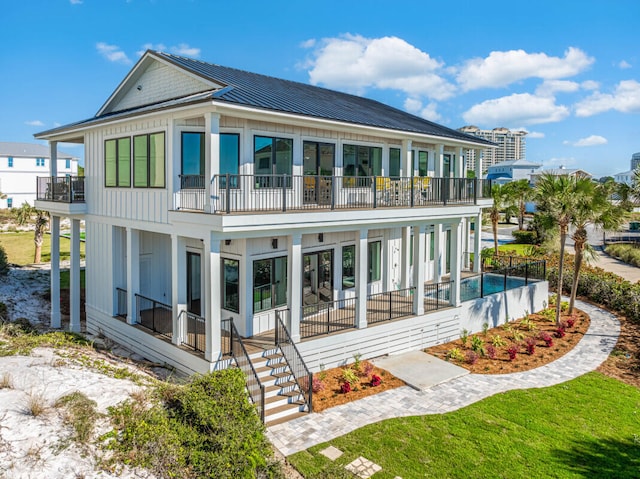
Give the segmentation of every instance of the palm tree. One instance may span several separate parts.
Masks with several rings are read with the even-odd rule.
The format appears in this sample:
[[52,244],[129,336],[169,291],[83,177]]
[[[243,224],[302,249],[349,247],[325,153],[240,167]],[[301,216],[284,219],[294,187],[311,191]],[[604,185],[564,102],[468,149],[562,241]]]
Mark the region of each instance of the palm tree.
[[570,224],[572,223],[575,206],[583,192],[579,189],[587,187],[584,182],[578,183],[575,178],[567,175],[556,176],[548,173],[543,173],[537,182],[535,191],[537,206],[542,223],[549,228],[557,227],[560,234],[560,249],[556,309],[556,324],[560,325],[561,300],[562,292],[565,246]]
[[48,223],[48,213],[37,209],[26,202],[24,202],[19,209],[18,207],[14,213],[14,214],[18,224],[23,225],[33,223],[35,227],[34,238],[35,249],[34,258],[34,263],[38,265],[41,261],[41,252],[44,234],[44,231]]
[[509,196],[517,206],[518,214],[518,228],[521,232],[524,228],[524,216],[526,212],[526,202],[532,199],[533,195],[533,189],[530,185],[529,180],[523,179],[508,183],[506,186],[509,192]]
[[494,255],[498,255],[498,225],[500,217],[500,213],[508,204],[509,199],[508,192],[505,185],[495,184],[491,188],[491,195],[493,203],[489,210],[489,214],[492,224],[492,228],[494,240]]
[[625,221],[629,213],[622,204],[618,205],[613,204],[610,198],[616,185],[612,183],[597,184],[587,179],[577,179],[576,188],[583,193],[577,197],[571,222],[575,230],[571,236],[574,242],[575,256],[573,280],[570,298],[569,313],[573,312],[574,305],[577,292],[581,266],[584,258],[590,247],[587,241],[587,227],[590,225],[602,230],[617,229]]

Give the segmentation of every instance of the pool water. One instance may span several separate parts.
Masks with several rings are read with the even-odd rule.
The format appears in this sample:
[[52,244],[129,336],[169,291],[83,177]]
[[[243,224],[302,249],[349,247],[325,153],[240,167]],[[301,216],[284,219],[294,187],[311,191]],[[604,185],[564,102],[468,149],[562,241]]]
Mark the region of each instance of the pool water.
[[[481,296],[481,277],[477,276],[466,278],[461,281],[460,297],[462,302],[505,291],[505,286],[504,275],[485,273],[482,284],[483,291]],[[506,290],[514,289],[525,285],[525,278],[511,277],[507,276]]]

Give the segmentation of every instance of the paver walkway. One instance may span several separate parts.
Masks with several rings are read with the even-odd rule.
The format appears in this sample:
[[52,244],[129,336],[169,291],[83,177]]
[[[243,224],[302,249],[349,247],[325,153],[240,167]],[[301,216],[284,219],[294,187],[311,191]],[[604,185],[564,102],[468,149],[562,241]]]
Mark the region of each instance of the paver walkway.
[[286,456],[330,440],[372,423],[391,418],[444,413],[456,410],[495,394],[511,390],[551,386],[577,377],[594,370],[606,359],[614,347],[620,332],[620,324],[613,314],[584,302],[576,301],[576,306],[591,316],[591,325],[582,340],[566,355],[551,363],[533,370],[505,375],[487,375],[471,374],[442,383],[423,391],[417,391],[407,386],[387,391],[321,412],[307,415],[269,428],[267,434],[272,443]]

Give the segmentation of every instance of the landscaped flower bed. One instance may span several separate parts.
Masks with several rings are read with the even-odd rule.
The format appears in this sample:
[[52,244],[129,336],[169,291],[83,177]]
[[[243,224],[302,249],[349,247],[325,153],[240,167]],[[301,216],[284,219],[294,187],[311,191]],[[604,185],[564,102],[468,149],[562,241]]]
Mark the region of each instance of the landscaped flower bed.
[[463,330],[458,340],[426,349],[426,352],[444,360],[450,361],[475,373],[490,374],[502,374],[528,370],[542,366],[564,355],[577,344],[588,329],[590,321],[588,315],[576,309],[572,315],[563,312],[561,316],[561,326],[555,324],[555,306],[551,306],[539,313],[529,315],[496,328],[483,330],[482,332],[472,335]]
[[313,383],[313,412],[319,412],[328,408],[349,402],[390,389],[406,385],[403,381],[397,378],[387,371],[378,368],[368,361],[360,360],[359,355],[354,355],[354,362],[346,366],[322,371],[314,374]]

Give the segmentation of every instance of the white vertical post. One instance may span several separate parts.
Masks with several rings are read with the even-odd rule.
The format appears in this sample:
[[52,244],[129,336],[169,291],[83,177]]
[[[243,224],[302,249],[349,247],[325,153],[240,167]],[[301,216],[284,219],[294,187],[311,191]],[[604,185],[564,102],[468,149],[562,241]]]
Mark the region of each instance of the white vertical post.
[[140,284],[140,277],[139,273],[140,267],[140,234],[139,230],[127,227],[127,324],[135,324],[138,320],[137,316],[136,299],[135,295],[139,292]]
[[364,228],[359,230],[359,235],[356,239],[356,293],[357,297],[356,310],[356,328],[366,328],[367,324],[367,309],[368,265],[368,229]]
[[435,283],[441,282],[442,278],[442,266],[444,263],[443,257],[444,253],[444,245],[442,240],[443,232],[442,224],[434,224],[433,232],[434,238],[434,247],[433,278]]
[[60,216],[51,216],[51,269],[50,273],[51,299],[51,327],[57,329],[61,327],[60,298]]
[[409,177],[413,176],[413,169],[414,167],[412,159],[412,140],[404,140],[403,143],[404,157],[404,161],[403,161],[401,174],[405,177]]
[[460,239],[461,222],[459,221],[451,224],[451,256],[450,261],[451,270],[450,277],[452,282],[451,284],[450,301],[453,306],[460,306],[460,283],[461,277],[460,258],[461,254],[460,247],[461,242]]
[[171,260],[172,270],[172,304],[173,310],[172,327],[173,329],[172,342],[177,345],[181,344],[185,337],[184,311],[186,311],[186,286],[187,282],[186,273],[186,252],[184,246],[184,240],[176,234],[171,234],[171,246],[172,256]]
[[221,276],[220,239],[216,237],[213,232],[204,239],[205,273],[204,281],[205,285],[205,293],[203,296],[205,300],[205,360],[213,362],[219,357],[221,349],[221,299],[220,301]]
[[290,313],[288,316],[289,321],[287,325],[292,341],[295,342],[300,342],[300,324],[302,313],[302,234],[298,233],[294,233],[289,236],[288,249],[289,264],[288,271],[290,280],[288,285],[290,302]]
[[482,166],[482,162],[483,150],[479,149],[475,149],[474,151],[475,163],[475,177],[479,179],[482,179],[482,173],[483,169]]
[[456,165],[456,176],[459,178],[466,178],[465,157],[464,155],[465,149],[461,147],[458,150]]
[[435,173],[435,178],[439,178],[443,176],[444,162],[444,144],[435,144],[435,155],[434,159]]
[[481,250],[482,228],[482,214],[481,212],[475,217],[474,234],[474,256],[473,273],[481,273]]
[[57,176],[57,141],[49,141],[50,153],[50,164],[49,166],[50,176],[53,177]]
[[70,267],[70,331],[75,332],[80,332],[81,328],[80,317],[80,219],[71,219],[71,243],[70,252],[71,256]]
[[418,316],[423,315],[424,313],[424,289],[425,277],[423,265],[425,260],[425,242],[426,238],[424,225],[415,225],[413,228],[413,264],[413,282],[415,287],[415,291],[413,297],[413,313]]
[[[410,285],[411,258],[410,255],[411,227],[402,227],[401,262],[401,267],[400,271],[401,277],[401,289],[407,289]],[[414,269],[419,266],[416,262],[414,256]]]
[[220,172],[219,163],[219,154],[220,144],[219,139],[220,119],[220,115],[216,113],[210,113],[205,115],[205,172],[204,176],[205,198],[205,202],[204,211],[208,213],[212,212],[211,196],[211,187],[214,176]]

